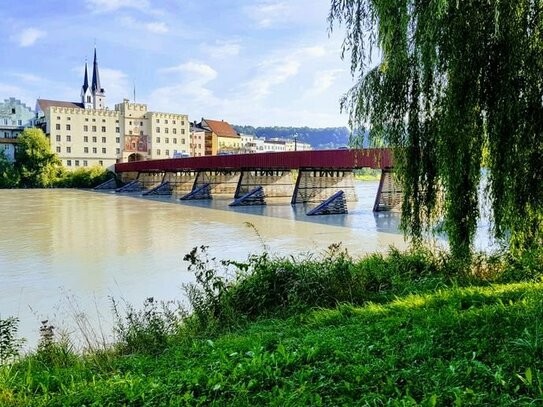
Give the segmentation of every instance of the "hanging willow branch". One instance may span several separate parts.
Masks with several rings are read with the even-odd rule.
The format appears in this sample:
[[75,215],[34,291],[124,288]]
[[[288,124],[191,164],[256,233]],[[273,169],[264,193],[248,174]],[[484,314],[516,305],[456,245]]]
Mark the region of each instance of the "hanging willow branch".
[[[479,215],[479,190],[483,154],[489,171],[489,191],[494,237],[516,250],[543,243],[543,0],[332,0],[329,18],[331,30],[336,25],[344,26],[346,33],[342,51],[344,56],[350,55],[351,72],[359,81],[342,99],[342,108],[349,110],[352,128],[369,127],[372,141],[383,141],[395,150],[396,165],[404,193],[402,228],[416,242],[441,219],[448,235],[453,255],[459,258],[469,258]],[[379,47],[382,57],[377,66],[371,66],[372,47]]]

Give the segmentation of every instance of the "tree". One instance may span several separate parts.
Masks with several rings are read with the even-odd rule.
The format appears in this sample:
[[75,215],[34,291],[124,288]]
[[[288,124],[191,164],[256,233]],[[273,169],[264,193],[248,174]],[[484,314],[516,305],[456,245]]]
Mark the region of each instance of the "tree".
[[60,163],[55,154],[51,153],[49,142],[41,129],[33,128],[26,128],[18,138],[18,143],[16,151],[16,159],[15,166],[19,174],[21,187],[48,187],[53,186],[61,170]]
[[17,186],[18,182],[18,175],[13,163],[9,161],[5,155],[4,151],[0,151],[0,188],[13,188]]
[[[478,214],[482,153],[487,153],[493,234],[511,249],[520,250],[543,244],[543,2],[538,0],[331,0],[330,27],[343,24],[346,31],[342,55],[350,55],[351,73],[359,78],[357,83],[343,98],[341,107],[349,109],[352,127],[369,126],[372,138],[383,140],[394,149],[396,167],[403,190],[402,228],[418,242],[440,217],[449,238],[452,254],[458,258],[470,258]],[[380,48],[382,59],[376,66],[371,66],[372,47]]]

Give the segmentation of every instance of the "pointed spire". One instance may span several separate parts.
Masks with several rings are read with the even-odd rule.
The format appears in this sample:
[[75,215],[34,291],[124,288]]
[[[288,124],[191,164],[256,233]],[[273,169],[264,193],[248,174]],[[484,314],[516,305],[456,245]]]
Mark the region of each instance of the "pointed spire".
[[92,88],[93,93],[102,93],[102,89],[101,87],[98,69],[98,64],[97,60],[96,47],[94,49],[94,53],[93,72],[92,85],[91,90]]
[[85,94],[89,87],[88,74],[87,64],[87,60],[85,60],[85,65],[84,78],[83,87],[82,85],[83,94],[84,92]]

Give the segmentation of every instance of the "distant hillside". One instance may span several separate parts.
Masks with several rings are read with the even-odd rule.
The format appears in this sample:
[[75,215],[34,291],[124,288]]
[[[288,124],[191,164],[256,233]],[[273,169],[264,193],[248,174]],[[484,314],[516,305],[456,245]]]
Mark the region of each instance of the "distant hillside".
[[239,125],[233,125],[234,129],[240,133],[254,135],[258,137],[292,139],[293,135],[297,133],[299,141],[309,143],[314,149],[320,149],[335,148],[348,145],[350,131],[345,127],[316,128],[302,127],[258,127]]

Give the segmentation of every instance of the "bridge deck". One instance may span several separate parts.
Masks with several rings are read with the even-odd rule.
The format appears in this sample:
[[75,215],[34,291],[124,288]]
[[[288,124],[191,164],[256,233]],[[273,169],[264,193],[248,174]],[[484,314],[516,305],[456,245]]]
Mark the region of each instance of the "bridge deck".
[[291,169],[310,168],[343,169],[369,168],[378,169],[389,168],[393,166],[392,150],[388,149],[367,149],[353,150],[344,149],[340,150],[322,150],[262,153],[180,158],[119,163],[114,166],[117,173],[126,172],[162,172],[196,170],[213,170],[230,169],[234,170],[261,169]]

